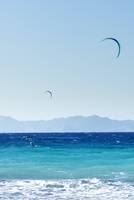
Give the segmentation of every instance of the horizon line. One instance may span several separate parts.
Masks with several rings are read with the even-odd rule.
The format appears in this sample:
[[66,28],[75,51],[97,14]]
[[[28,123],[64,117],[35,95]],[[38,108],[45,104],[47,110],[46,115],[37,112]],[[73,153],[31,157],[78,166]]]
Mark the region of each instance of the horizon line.
[[106,119],[118,121],[134,121],[134,119],[118,119],[107,116],[103,116],[95,114],[91,115],[74,115],[66,116],[56,117],[48,119],[24,119],[26,120],[22,119],[18,119],[15,117],[7,115],[0,115],[0,119],[1,117],[5,118],[9,118],[17,121],[23,122],[28,121],[34,121],[32,122],[37,121],[50,121],[60,119],[74,118],[79,117],[85,118],[92,117],[104,118],[103,119],[105,118]]

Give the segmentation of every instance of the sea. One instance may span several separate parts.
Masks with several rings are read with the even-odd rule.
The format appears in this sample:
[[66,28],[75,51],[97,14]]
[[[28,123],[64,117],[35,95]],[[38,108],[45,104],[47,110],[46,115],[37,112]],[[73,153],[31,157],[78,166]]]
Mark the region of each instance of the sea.
[[9,134],[4,133],[0,135],[0,199],[5,200],[134,200],[134,133],[7,133]]

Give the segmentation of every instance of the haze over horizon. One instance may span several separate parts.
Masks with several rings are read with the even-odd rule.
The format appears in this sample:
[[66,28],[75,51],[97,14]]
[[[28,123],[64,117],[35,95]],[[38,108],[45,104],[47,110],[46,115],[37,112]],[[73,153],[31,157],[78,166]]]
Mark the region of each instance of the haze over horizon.
[[97,114],[93,115],[77,115],[63,116],[47,119],[21,119],[21,120],[16,118],[12,116],[4,115],[0,115],[0,119],[4,118],[7,119],[5,118],[9,119],[7,118],[12,119],[18,121],[23,121],[21,122],[26,121],[34,121],[32,122],[37,121],[51,121],[59,119],[66,119],[81,118],[91,118],[89,117],[97,118],[106,119],[118,121],[134,121],[134,119],[127,119],[129,118],[123,119],[119,119],[113,118],[106,116],[95,115]]
[[[134,42],[134,29],[133,25],[134,11],[133,13],[134,3],[130,0],[126,1],[116,0],[109,1],[103,0],[99,2],[98,0],[84,1],[78,0],[70,1],[55,0],[24,1],[11,0],[0,1],[0,25],[1,29],[0,34],[0,115],[10,116],[18,120],[41,120],[80,115],[85,116],[92,115],[105,116],[114,119],[130,119],[134,120],[134,86],[133,82],[134,72],[133,62]],[[115,37],[121,42],[121,52],[120,57],[116,59],[117,48],[111,41],[100,42],[106,37]],[[44,94],[45,90],[53,90],[53,98],[51,101],[48,96]]]
[[19,121],[13,118],[9,117],[4,117],[0,116],[0,133],[40,133],[63,132],[61,133],[68,132],[72,132],[70,133],[77,132],[134,132],[134,120],[115,120],[108,118],[104,117],[100,117],[95,115],[93,116],[84,117],[80,116],[76,116],[64,118],[57,118],[50,120],[37,120]]

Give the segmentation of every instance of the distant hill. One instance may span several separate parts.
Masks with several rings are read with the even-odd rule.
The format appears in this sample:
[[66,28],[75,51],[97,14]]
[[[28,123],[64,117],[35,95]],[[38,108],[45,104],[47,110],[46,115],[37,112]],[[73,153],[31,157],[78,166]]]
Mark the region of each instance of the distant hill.
[[0,133],[4,133],[27,132],[134,132],[134,121],[132,120],[114,120],[104,117],[100,117],[95,115],[93,116],[85,117],[81,116],[77,116],[64,118],[59,118],[51,120],[43,121],[44,120],[38,121],[19,121],[9,117],[0,116]]

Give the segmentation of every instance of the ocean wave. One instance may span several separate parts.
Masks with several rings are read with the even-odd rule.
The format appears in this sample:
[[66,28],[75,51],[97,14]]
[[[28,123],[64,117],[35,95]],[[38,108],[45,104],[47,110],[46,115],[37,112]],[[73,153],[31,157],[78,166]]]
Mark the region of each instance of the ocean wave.
[[132,183],[117,181],[102,181],[96,178],[92,178],[94,179],[64,180],[1,180],[0,183],[0,199],[7,200],[11,199],[16,200],[24,200],[22,199],[29,200],[44,200],[42,199],[51,200],[90,200],[88,199],[95,200],[125,200],[133,200],[134,198],[134,184]]

